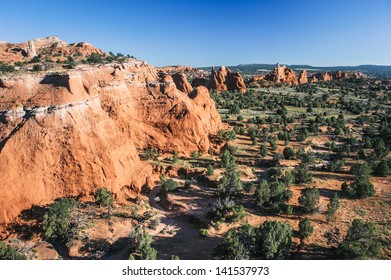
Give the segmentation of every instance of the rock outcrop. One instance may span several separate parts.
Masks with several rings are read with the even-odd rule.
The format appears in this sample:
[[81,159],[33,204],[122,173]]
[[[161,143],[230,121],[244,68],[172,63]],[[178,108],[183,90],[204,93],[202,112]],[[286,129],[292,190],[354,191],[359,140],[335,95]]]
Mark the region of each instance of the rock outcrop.
[[278,84],[282,84],[280,83],[291,85],[296,85],[298,84],[298,80],[296,74],[294,70],[287,67],[285,65],[281,66],[278,63],[277,66],[269,73],[265,76],[265,80],[271,81]]
[[299,84],[303,84],[308,83],[307,71],[306,70],[302,70],[299,75],[298,82]]
[[177,73],[172,75],[173,80],[178,90],[179,90],[187,94],[191,92],[193,89],[192,85],[189,83],[184,73]]
[[94,53],[104,55],[103,51],[86,42],[68,44],[55,36],[51,36],[44,38],[38,38],[27,42],[12,44],[14,43],[0,42],[0,61],[7,63],[11,63],[27,61],[31,60],[34,57],[39,55],[43,60],[49,59],[50,60],[65,60],[67,56],[75,56],[79,58],[84,58]]
[[[209,136],[220,129],[221,121],[214,102],[209,96],[207,89],[200,86],[187,94],[178,90],[170,76],[159,78],[156,69],[142,61],[132,60],[122,65],[87,66],[82,65],[66,72],[54,74],[31,74],[2,79],[0,90],[0,180],[0,222],[7,222],[16,217],[23,209],[27,209],[34,205],[44,205],[59,197],[76,196],[89,197],[98,187],[105,186],[114,193],[119,202],[123,202],[138,195],[143,186],[153,186],[152,169],[149,164],[139,158],[139,153],[150,146],[167,152],[175,150],[187,155],[194,150],[209,151],[210,145]],[[39,50],[40,46],[34,45]]]
[[242,77],[239,73],[235,72],[231,72],[229,69],[223,66],[217,71],[213,68],[212,69],[208,85],[209,89],[214,90],[218,92],[222,92],[227,90],[232,91],[237,91],[241,93],[246,92],[246,85]]
[[315,73],[310,76],[308,75],[307,70],[302,70],[297,78],[295,71],[285,66],[281,66],[278,64],[272,71],[265,75],[254,76],[248,81],[249,87],[255,88],[258,87],[264,87],[269,86],[274,83],[277,84],[286,84],[292,86],[292,85],[303,84],[310,82],[315,83],[322,81],[326,82],[328,81],[345,79],[361,77],[362,73],[337,71],[333,72],[321,72]]

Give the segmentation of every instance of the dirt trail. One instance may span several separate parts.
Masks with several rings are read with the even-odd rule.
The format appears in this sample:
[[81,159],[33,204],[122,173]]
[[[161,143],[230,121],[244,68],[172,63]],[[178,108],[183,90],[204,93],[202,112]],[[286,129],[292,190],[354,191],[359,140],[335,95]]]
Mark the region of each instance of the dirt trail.
[[200,228],[198,217],[196,217],[190,213],[188,215],[180,211],[172,212],[165,211],[155,200],[162,188],[160,185],[149,192],[148,197],[150,205],[158,211],[158,217],[160,218],[161,222],[157,229],[151,233],[154,237],[154,241],[153,246],[158,250],[158,259],[170,259],[172,255],[176,255],[181,259],[210,259],[210,254],[212,249],[217,246],[219,239],[216,237],[202,237],[199,233],[199,226]]

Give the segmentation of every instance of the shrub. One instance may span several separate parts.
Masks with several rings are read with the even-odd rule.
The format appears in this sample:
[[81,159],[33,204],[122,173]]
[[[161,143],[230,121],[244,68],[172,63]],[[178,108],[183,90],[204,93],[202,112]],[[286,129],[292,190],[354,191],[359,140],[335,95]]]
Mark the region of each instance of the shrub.
[[269,209],[273,212],[277,213],[286,212],[288,207],[287,203],[292,196],[292,191],[288,189],[284,183],[280,181],[275,177],[271,182],[264,180],[261,181],[256,190],[254,196],[255,201],[257,206],[261,208],[265,208]]
[[347,189],[347,192],[354,197],[359,198],[364,198],[373,196],[375,194],[375,190],[373,185],[370,181],[368,177],[362,176],[356,176],[355,180],[351,183]]
[[130,235],[130,239],[131,243],[130,248],[130,254],[129,259],[132,260],[138,259],[139,260],[155,260],[156,258],[157,252],[151,245],[152,241],[152,237],[147,233],[145,229],[144,229],[139,226],[138,226],[134,228],[133,228]]
[[244,119],[242,115],[240,115],[237,117],[237,121],[243,121],[243,119]]
[[178,161],[178,155],[177,151],[173,151],[173,156],[172,161],[173,163],[177,163]]
[[342,184],[342,191],[346,192],[350,195],[357,198],[363,198],[372,196],[376,193],[373,185],[370,181],[371,175],[370,177],[371,169],[370,167],[366,162],[362,164],[357,163],[351,166],[351,172],[355,175],[355,179],[349,184]]
[[209,229],[202,228],[204,229],[200,229],[199,231],[199,234],[204,237],[207,237],[209,233],[208,230]]
[[227,260],[246,260],[254,258],[256,251],[256,247],[257,235],[256,230],[253,226],[249,225],[243,225],[243,226],[229,230],[224,236],[218,245],[211,254],[214,259]]
[[48,212],[44,216],[43,226],[44,234],[45,238],[50,239],[59,239],[63,241],[69,239],[72,227],[71,213],[72,203],[69,199],[62,198],[57,200],[49,207]]
[[224,173],[223,177],[220,179],[216,191],[219,196],[227,197],[231,197],[240,195],[243,191],[243,187],[242,182],[240,178],[240,174],[235,170],[231,169],[227,169]]
[[97,204],[102,207],[103,206],[108,207],[112,206],[113,202],[113,199],[112,194],[107,188],[103,187],[100,187],[96,192],[94,196],[95,202]]
[[320,193],[318,189],[315,187],[310,188],[309,186],[301,191],[301,195],[298,200],[301,205],[303,208],[304,212],[309,213],[315,210],[319,202]]
[[[13,72],[15,71],[15,67],[11,65],[5,64],[4,63],[0,61],[0,72],[5,72],[3,73],[9,72]],[[19,65],[16,65],[16,62],[15,65],[17,66]]]
[[220,166],[223,168],[230,169],[235,167],[236,165],[235,160],[236,160],[234,156],[232,155],[228,149],[227,149],[221,154],[220,159]]
[[330,199],[326,213],[327,221],[330,222],[333,218],[335,214],[339,207],[340,201],[339,203],[339,198],[336,192]]
[[157,148],[151,147],[152,148],[147,148],[145,151],[145,157],[149,160],[156,160],[160,154],[160,152]]
[[178,188],[178,183],[172,179],[166,179],[168,180],[164,180],[162,184],[163,189],[167,192],[170,192]]
[[33,57],[30,61],[30,63],[39,63],[40,62],[40,58],[37,56]]
[[25,260],[27,259],[26,255],[23,254],[19,252],[14,248],[10,246],[8,246],[2,241],[0,241],[0,260]]
[[376,167],[374,171],[374,173],[375,175],[383,177],[387,177],[390,173],[390,169],[387,162],[385,161],[381,161]]
[[261,158],[262,157],[266,157],[268,154],[268,150],[265,143],[263,143],[260,147]]
[[87,57],[86,62],[89,64],[94,64],[103,63],[104,61],[102,55],[95,53],[93,53]]
[[191,158],[194,159],[198,158],[198,154],[197,151],[192,151],[190,155]]
[[275,149],[276,151],[278,146],[276,140],[272,139],[274,140],[270,141],[271,150],[275,151]]
[[283,259],[287,258],[290,254],[291,241],[292,231],[289,224],[285,222],[284,223],[276,221],[266,221],[260,226],[258,230],[257,243],[257,248],[256,255],[261,259]]
[[33,66],[32,70],[35,71],[42,71],[42,66],[40,64],[37,64],[33,65]]
[[381,248],[380,244],[376,240],[377,236],[375,228],[373,224],[369,222],[365,222],[359,219],[355,219],[350,227],[346,236],[344,240],[340,245],[338,249],[339,256],[343,259],[374,259],[380,257]]
[[207,169],[207,173],[206,171],[207,176],[210,176],[214,174],[214,169],[213,165],[209,164],[208,163]]
[[307,183],[312,181],[312,176],[303,165],[299,165],[298,166],[297,165],[293,171],[293,174],[295,178],[295,183],[298,184],[303,183]]
[[310,220],[307,217],[299,222],[299,233],[300,241],[303,242],[303,240],[309,238],[307,237],[311,236],[314,230],[314,229],[311,224]]
[[283,153],[284,159],[291,160],[289,159],[293,159],[295,158],[295,154],[294,150],[290,147],[286,147],[285,149],[284,147]]

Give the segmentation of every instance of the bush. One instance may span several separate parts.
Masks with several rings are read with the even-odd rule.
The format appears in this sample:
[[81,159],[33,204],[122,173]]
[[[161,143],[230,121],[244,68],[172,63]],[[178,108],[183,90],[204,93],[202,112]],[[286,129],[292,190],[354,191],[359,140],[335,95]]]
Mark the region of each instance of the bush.
[[237,121],[243,121],[243,119],[244,119],[242,115],[240,115],[237,117]]
[[179,162],[178,161],[178,153],[175,151],[174,150],[173,155],[172,162],[175,163]]
[[200,229],[199,231],[199,234],[204,237],[207,237],[209,233],[208,230],[209,229],[202,228],[204,229]]
[[43,226],[44,234],[45,238],[50,239],[59,239],[63,241],[69,239],[71,233],[72,227],[71,213],[72,203],[69,199],[62,198],[55,201],[49,208],[48,212],[44,216]]
[[30,61],[30,63],[39,63],[41,61],[39,57],[37,56],[33,57]]
[[266,157],[268,155],[268,151],[267,147],[265,143],[263,143],[260,147],[261,158],[262,157]]
[[271,221],[266,221],[259,227],[258,231],[257,246],[257,250],[256,255],[261,259],[283,259],[287,258],[290,254],[292,231],[289,224],[285,222]]
[[236,161],[235,157],[232,155],[228,149],[227,149],[221,154],[220,159],[220,165],[222,168],[231,169],[235,167],[236,165],[235,161]]
[[0,260],[25,260],[27,259],[26,255],[23,254],[19,252],[14,248],[10,246],[8,246],[2,241],[0,241]]
[[369,222],[365,222],[359,219],[355,219],[350,227],[346,236],[344,240],[340,245],[338,249],[339,256],[343,259],[375,259],[380,256],[381,248],[380,244],[376,240],[377,236],[375,228],[373,224]]
[[[0,61],[0,72],[6,73],[7,72],[13,72],[15,71],[15,67],[11,65],[5,64],[4,63]],[[16,66],[16,63],[15,64]]]
[[234,229],[229,230],[224,236],[212,254],[214,259],[229,260],[265,259],[284,259],[288,257],[290,253],[292,231],[288,223],[284,223],[276,221],[265,221],[258,229],[250,225],[244,225]]
[[271,150],[275,151],[275,149],[276,151],[278,146],[276,140],[272,139],[274,140],[270,141]]
[[104,61],[102,55],[95,53],[93,53],[87,57],[86,62],[89,64],[94,64],[103,63]]
[[33,66],[32,70],[35,71],[42,71],[42,66],[40,64],[37,64],[33,65]]
[[373,185],[370,181],[368,177],[362,176],[356,176],[355,180],[351,183],[347,189],[347,192],[352,196],[358,198],[363,198],[370,197],[374,195],[375,195],[375,190]]
[[112,194],[107,188],[103,187],[100,187],[96,192],[94,196],[95,202],[97,204],[102,207],[103,206],[108,207],[112,206],[113,202],[113,199]]
[[131,260],[155,260],[156,258],[157,252],[151,245],[152,241],[152,237],[147,233],[145,229],[144,229],[139,226],[138,226],[131,230],[130,239],[131,243],[130,248],[130,253],[131,251],[129,258]]
[[191,158],[194,159],[198,158],[198,154],[197,151],[192,151],[190,155]]
[[335,214],[339,207],[340,201],[339,203],[339,198],[336,192],[330,199],[326,213],[327,221],[330,222],[333,218]]
[[374,171],[374,173],[376,176],[387,177],[390,173],[390,169],[387,162],[385,161],[381,161],[376,167]]
[[227,169],[224,173],[223,177],[220,179],[216,191],[219,196],[228,197],[232,197],[240,195],[243,191],[243,187],[242,182],[240,178],[240,175],[236,170],[232,169]]
[[312,181],[312,176],[303,165],[299,165],[298,166],[297,165],[293,171],[293,174],[295,178],[295,183],[298,184],[303,183],[307,183]]
[[283,153],[284,159],[291,160],[289,159],[293,159],[295,158],[295,154],[294,150],[290,147],[286,147],[285,149],[284,147]]
[[309,238],[307,237],[311,236],[314,230],[314,229],[311,224],[310,220],[307,217],[299,222],[299,233],[300,241],[303,242],[303,240]]
[[319,202],[320,193],[318,189],[315,187],[310,188],[309,186],[301,191],[301,195],[298,200],[301,205],[303,208],[304,212],[309,213],[310,213],[315,210]]
[[292,196],[292,191],[288,189],[284,183],[280,181],[275,177],[270,183],[266,180],[262,180],[255,191],[254,198],[257,206],[261,208],[266,208],[271,210],[272,212],[277,213],[285,212],[288,208],[288,204],[287,204]]
[[243,226],[229,230],[224,236],[218,245],[212,253],[212,258],[220,260],[246,260],[254,258],[256,250],[256,245],[257,235],[256,230],[253,226],[249,225],[243,225]]
[[162,182],[162,186],[165,191],[168,192],[173,191],[178,188],[178,183],[172,179],[167,179]]
[[207,173],[206,171],[207,176],[210,176],[214,174],[214,169],[213,165],[209,164],[207,167]]

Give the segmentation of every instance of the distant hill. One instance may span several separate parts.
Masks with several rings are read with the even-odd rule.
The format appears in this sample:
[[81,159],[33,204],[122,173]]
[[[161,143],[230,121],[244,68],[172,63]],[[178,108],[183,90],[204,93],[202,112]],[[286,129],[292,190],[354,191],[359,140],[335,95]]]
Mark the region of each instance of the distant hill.
[[[316,72],[343,71],[359,71],[369,76],[378,77],[387,77],[391,78],[391,66],[370,65],[348,66],[331,66],[325,67],[321,66],[301,65],[285,65],[288,67],[293,69],[298,72],[305,69],[309,72]],[[250,76],[260,74],[264,74],[274,69],[277,64],[241,64],[234,66],[226,66],[233,71],[239,72],[244,76]],[[199,69],[210,70],[211,67],[203,67]],[[215,66],[216,69],[221,66]]]

